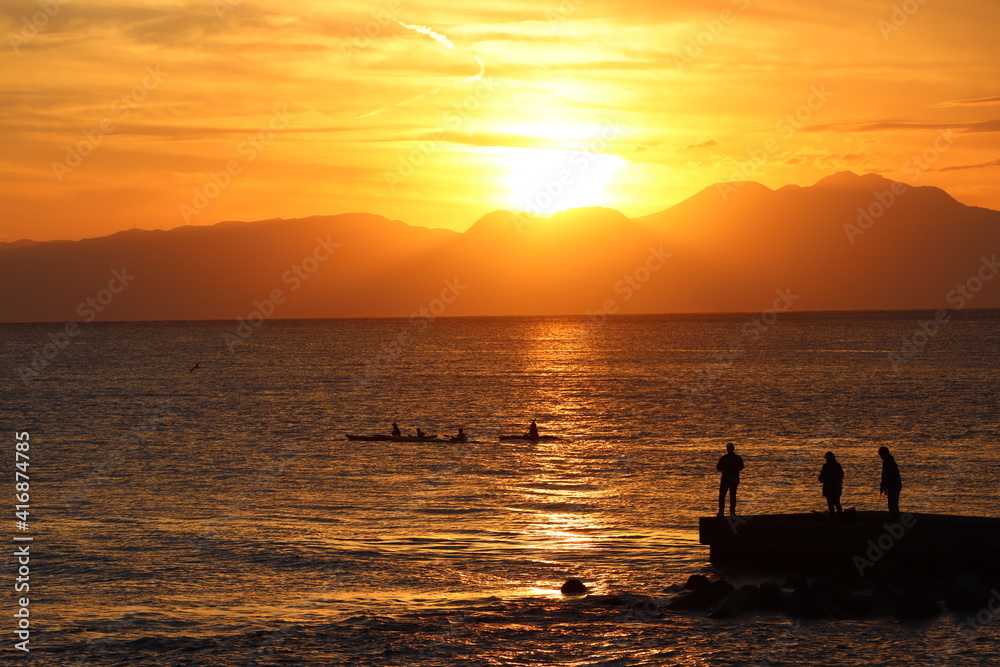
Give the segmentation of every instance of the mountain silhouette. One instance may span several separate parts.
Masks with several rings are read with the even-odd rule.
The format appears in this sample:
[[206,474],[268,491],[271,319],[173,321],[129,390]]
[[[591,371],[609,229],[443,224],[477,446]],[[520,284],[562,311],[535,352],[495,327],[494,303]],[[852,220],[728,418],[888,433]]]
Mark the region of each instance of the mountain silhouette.
[[973,279],[965,307],[1000,308],[1000,289],[992,280],[990,261],[1000,247],[1000,212],[963,205],[938,188],[910,186],[872,174],[840,172],[807,187],[790,185],[774,190],[753,182],[717,184],[664,211],[634,219],[607,208],[574,209],[545,218],[497,211],[482,217],[464,233],[420,227],[366,213],[175,228],[168,231],[130,230],[99,238],[74,241],[0,243],[0,322],[43,322],[246,318],[275,297],[270,316],[283,318],[411,316],[429,308],[441,316],[580,314],[680,312],[755,312],[769,307],[780,289],[796,294],[795,310],[876,310],[956,308],[953,290]]

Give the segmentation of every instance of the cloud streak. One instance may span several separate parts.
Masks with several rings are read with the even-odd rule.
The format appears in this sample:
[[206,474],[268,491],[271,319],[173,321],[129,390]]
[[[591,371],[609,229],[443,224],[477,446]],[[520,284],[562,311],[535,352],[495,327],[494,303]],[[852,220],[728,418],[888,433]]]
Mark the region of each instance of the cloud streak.
[[1000,132],[1000,119],[966,123],[929,122],[893,121],[876,121],[864,123],[840,123],[804,126],[801,131],[810,132],[875,132],[921,130],[952,130],[967,133],[983,133]]
[[455,49],[454,44],[445,36],[428,27],[408,24],[393,18],[396,23],[405,28],[430,37],[435,40],[445,45],[450,49]]
[[959,165],[941,168],[937,171],[943,172],[963,170],[977,169],[1000,166],[1000,159],[994,160],[982,163],[967,165]]
[[[356,116],[358,120],[370,118],[394,108],[404,107],[439,93],[443,87],[438,87],[405,100]],[[429,27],[405,23],[394,18],[392,20],[404,28],[426,36],[444,45],[449,49],[455,50],[455,45],[448,37],[435,31]],[[479,73],[451,84],[451,86],[480,79],[486,72],[485,63],[474,53],[470,53],[480,69]]]
[[935,106],[940,107],[975,106],[1000,105],[1000,96],[995,96],[993,97],[987,97],[971,99],[955,100],[941,103]]

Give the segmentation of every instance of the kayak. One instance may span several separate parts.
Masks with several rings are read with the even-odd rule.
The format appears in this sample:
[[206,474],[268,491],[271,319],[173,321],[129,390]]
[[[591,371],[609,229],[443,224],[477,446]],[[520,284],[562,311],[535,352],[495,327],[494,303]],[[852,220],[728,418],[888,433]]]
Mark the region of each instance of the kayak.
[[420,437],[412,436],[390,436],[377,434],[375,435],[361,435],[345,434],[346,439],[352,441],[379,441],[402,442],[447,442],[447,440],[440,439],[437,435]]
[[562,437],[545,435],[534,438],[524,435],[500,435],[498,440],[509,441],[513,440],[534,441],[551,441],[562,440]]

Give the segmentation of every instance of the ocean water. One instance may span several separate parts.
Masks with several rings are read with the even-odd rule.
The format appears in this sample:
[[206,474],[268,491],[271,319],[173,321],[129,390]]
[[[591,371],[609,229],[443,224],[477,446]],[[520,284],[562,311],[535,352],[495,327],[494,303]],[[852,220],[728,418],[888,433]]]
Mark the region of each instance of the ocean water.
[[[31,514],[26,532],[10,517],[4,537],[31,536],[30,655],[14,651],[15,593],[4,596],[3,655],[34,665],[855,665],[1000,665],[999,623],[989,623],[972,637],[958,631],[962,617],[948,613],[922,624],[887,620],[795,622],[781,615],[758,614],[727,621],[662,609],[666,587],[712,569],[697,536],[697,517],[716,512],[716,460],[731,439],[746,462],[739,509],[744,514],[825,508],[816,479],[826,450],[835,450],[846,471],[844,506],[876,509],[880,444],[892,448],[903,472],[903,510],[999,517],[1000,313],[968,311],[930,335],[919,335],[923,313],[786,314],[758,327],[750,315],[619,317],[597,324],[583,317],[270,321],[241,333],[234,322],[87,324],[65,347],[47,347],[60,324],[1,325],[4,372],[0,408],[9,471],[14,461],[15,432],[29,432]],[[394,420],[406,430],[451,435],[461,426],[474,441],[466,444],[349,442],[344,433],[386,433]],[[560,596],[559,585],[578,576],[597,594],[629,594],[636,604],[602,606]],[[531,418],[563,441],[498,443],[498,434],[523,432]],[[891,360],[905,339],[921,346],[907,361]],[[12,588],[17,565],[9,554],[0,565]],[[37,375],[21,379],[34,358]]]

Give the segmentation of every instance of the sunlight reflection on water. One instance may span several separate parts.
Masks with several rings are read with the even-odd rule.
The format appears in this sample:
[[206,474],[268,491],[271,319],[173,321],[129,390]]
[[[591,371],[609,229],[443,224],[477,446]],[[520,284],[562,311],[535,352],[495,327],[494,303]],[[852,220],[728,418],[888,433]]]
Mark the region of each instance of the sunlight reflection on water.
[[[228,323],[167,323],[94,327],[73,344],[51,376],[29,391],[6,392],[2,402],[13,420],[28,424],[46,457],[37,495],[46,537],[46,607],[53,634],[68,646],[122,623],[120,642],[176,637],[180,647],[204,639],[239,645],[250,633],[301,622],[299,643],[320,654],[340,636],[371,642],[372,627],[403,644],[425,634],[465,647],[488,647],[487,664],[527,664],[560,648],[547,631],[566,619],[565,646],[609,660],[683,655],[685,664],[729,664],[711,645],[716,632],[747,650],[783,639],[781,623],[773,619],[732,627],[674,616],[632,629],[629,617],[566,606],[557,587],[570,576],[581,578],[598,593],[625,591],[653,594],[706,567],[707,550],[697,543],[697,517],[714,511],[717,476],[713,466],[726,440],[735,440],[747,463],[740,499],[744,513],[823,508],[815,478],[825,450],[835,448],[847,474],[844,503],[868,510],[876,502],[877,445],[893,447],[903,471],[907,509],[995,515],[995,488],[1000,475],[997,367],[1000,332],[996,319],[958,321],[907,367],[890,374],[881,356],[839,352],[886,348],[913,324],[905,317],[890,318],[873,329],[870,320],[793,318],[778,325],[772,337],[693,400],[682,391],[742,324],[737,315],[729,319],[631,318],[592,327],[584,318],[441,320],[424,334],[390,372],[362,392],[353,392],[349,378],[400,325],[395,321],[269,322],[233,356],[218,344]],[[343,433],[385,432],[392,421],[446,435],[463,426],[475,441],[464,445],[345,441]],[[848,641],[851,646],[898,637],[889,625],[813,629],[804,641],[817,656]],[[0,345],[14,361],[45,335],[43,326],[8,327]],[[564,441],[498,443],[498,434],[523,432],[530,418]],[[123,445],[123,435],[148,423],[163,400],[173,407],[136,445]],[[345,641],[333,663],[380,664]],[[449,664],[425,647],[412,664]],[[188,374],[188,357],[206,358],[209,373]],[[504,620],[458,621],[485,611]],[[595,651],[598,636],[624,642]],[[949,636],[944,618],[926,632]],[[524,649],[508,647],[523,632]],[[875,656],[845,648],[867,662]],[[507,627],[535,624],[531,633]]]

